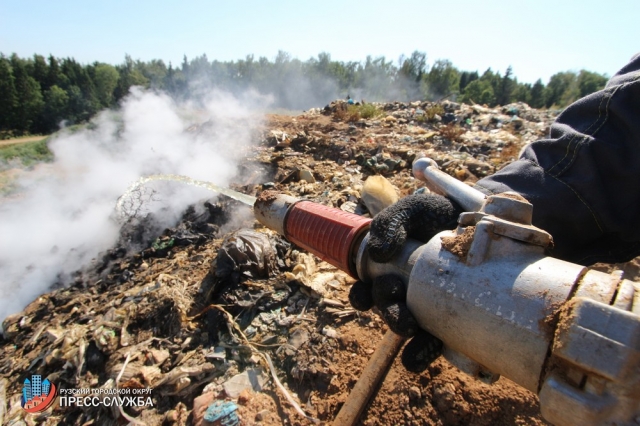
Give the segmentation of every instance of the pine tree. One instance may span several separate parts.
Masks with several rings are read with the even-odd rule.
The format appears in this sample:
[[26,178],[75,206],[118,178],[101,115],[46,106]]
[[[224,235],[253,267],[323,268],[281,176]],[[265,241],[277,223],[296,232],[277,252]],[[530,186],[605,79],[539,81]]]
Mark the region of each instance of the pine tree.
[[512,94],[516,86],[516,82],[512,78],[513,73],[510,65],[506,71],[504,76],[501,78],[499,86],[496,91],[496,103],[499,105],[505,105],[510,103]]
[[540,78],[534,84],[531,89],[530,106],[534,108],[540,108],[544,107],[544,91],[545,87]]
[[12,72],[11,64],[4,56],[0,55],[0,130],[11,130],[15,106],[17,97],[15,85],[15,79]]
[[61,80],[61,73],[58,60],[54,57],[51,54],[48,59],[49,64],[47,74],[47,81],[45,87],[49,88],[54,85],[62,86],[65,84]]
[[532,87],[531,84],[524,84],[518,83],[512,93],[512,101],[519,102],[523,102],[530,105],[531,99],[531,91]]
[[467,86],[469,84],[473,81],[478,79],[479,77],[477,70],[473,72],[463,71],[460,75],[459,89],[459,93],[463,93],[464,90]]
[[48,81],[48,67],[46,61],[44,57],[40,55],[34,55],[33,62],[33,66],[32,77],[40,84],[42,91],[49,89],[50,86],[47,85]]
[[16,100],[13,117],[13,127],[20,132],[25,133],[33,130],[33,125],[40,113],[44,104],[39,83],[32,77],[28,75],[25,61],[21,59],[14,53],[11,58],[11,63],[15,80]]

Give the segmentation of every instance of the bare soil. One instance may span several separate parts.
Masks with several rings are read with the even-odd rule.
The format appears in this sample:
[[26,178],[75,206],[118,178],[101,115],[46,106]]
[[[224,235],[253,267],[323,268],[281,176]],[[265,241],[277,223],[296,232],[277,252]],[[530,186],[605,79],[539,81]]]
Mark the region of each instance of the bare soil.
[[[320,260],[297,256],[294,246],[277,252],[282,265],[267,278],[241,278],[234,282],[216,277],[216,257],[227,231],[224,226],[239,204],[225,199],[210,207],[209,229],[197,243],[132,252],[116,248],[79,273],[70,288],[60,288],[38,298],[22,312],[5,322],[6,335],[0,342],[0,379],[6,387],[5,420],[23,421],[27,424],[124,424],[128,421],[116,411],[53,408],[44,416],[24,415],[18,402],[23,379],[30,374],[42,374],[65,388],[104,387],[121,375],[121,383],[153,388],[154,408],[125,411],[145,424],[183,425],[201,421],[193,409],[198,397],[227,399],[221,383],[249,366],[267,368],[250,346],[269,355],[286,390],[308,415],[328,424],[335,418],[387,328],[376,311],[357,312],[348,305],[348,291],[354,280]],[[446,156],[453,147],[431,140],[438,129],[400,127],[392,121],[360,127],[318,113],[295,116],[268,115],[264,136],[233,189],[256,196],[262,188],[248,177],[252,168],[266,170],[275,190],[342,208],[357,198],[357,188],[370,172],[358,167],[355,160],[360,153],[366,158],[380,154],[408,163],[415,150],[426,150],[433,156]],[[440,357],[420,375],[405,371],[397,357],[376,394],[359,419],[360,425],[544,425],[536,395],[503,378],[490,385],[471,379]],[[271,379],[261,392],[245,391],[235,400],[243,425],[305,425],[311,422],[298,414]],[[410,167],[400,162],[397,168],[385,174],[404,196],[422,186],[411,177]],[[442,166],[449,173],[470,182],[478,179],[480,167],[449,156]],[[489,171],[512,159],[524,142],[516,132],[504,150],[488,153]],[[304,281],[322,274],[330,276],[320,297]],[[248,334],[248,341],[219,339],[232,328],[235,321]],[[211,359],[207,354],[222,342],[227,345],[225,363]],[[311,183],[295,178],[295,170],[310,169],[317,182]],[[274,236],[251,218],[242,225]],[[413,145],[403,142],[406,135],[423,138]],[[169,229],[160,240],[167,242],[177,234]],[[186,214],[183,224],[195,224],[198,219]],[[255,334],[249,334],[247,324],[254,324]],[[222,308],[229,311],[233,320],[223,314]]]
[[11,145],[22,144],[32,142],[37,142],[42,140],[46,138],[48,136],[27,136],[29,137],[24,137],[4,140],[0,140],[0,147],[5,146]]

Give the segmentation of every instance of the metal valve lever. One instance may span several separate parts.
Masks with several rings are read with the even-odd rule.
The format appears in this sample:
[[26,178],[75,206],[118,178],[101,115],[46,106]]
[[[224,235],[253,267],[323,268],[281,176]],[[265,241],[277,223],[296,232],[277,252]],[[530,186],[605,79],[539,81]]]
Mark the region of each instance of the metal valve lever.
[[414,161],[412,169],[415,177],[424,182],[431,191],[450,198],[455,201],[466,211],[479,211],[484,203],[486,196],[480,192],[441,171],[434,160],[422,157]]

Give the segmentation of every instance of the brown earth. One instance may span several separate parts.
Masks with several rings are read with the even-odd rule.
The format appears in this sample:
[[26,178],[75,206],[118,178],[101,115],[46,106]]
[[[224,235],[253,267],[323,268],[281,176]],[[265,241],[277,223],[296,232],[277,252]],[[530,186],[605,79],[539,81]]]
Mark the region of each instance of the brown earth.
[[46,138],[48,136],[30,136],[26,137],[16,138],[12,139],[0,140],[0,147],[2,146],[6,146],[40,141]]
[[[23,379],[31,374],[41,374],[64,388],[152,387],[154,408],[125,408],[126,415],[146,424],[190,424],[194,419],[194,401],[197,397],[235,401],[243,425],[311,424],[297,412],[271,378],[260,392],[245,391],[235,399],[227,397],[222,384],[246,368],[260,367],[270,372],[260,353],[269,355],[286,390],[306,414],[328,424],[337,415],[387,328],[376,312],[358,312],[350,308],[347,294],[354,279],[278,240],[279,266],[266,277],[219,278],[216,274],[216,259],[228,230],[223,226],[240,206],[234,201],[224,200],[208,205],[207,231],[192,231],[200,216],[188,210],[181,224],[199,236],[197,242],[177,245],[177,228],[168,230],[150,247],[132,252],[117,247],[79,273],[72,285],[41,296],[20,313],[5,321],[5,337],[0,343],[0,385],[6,386],[4,422],[24,420],[28,424],[126,424],[124,414],[104,408],[52,408],[43,415],[25,415],[18,402]],[[479,107],[453,110],[469,123],[456,132],[457,143],[441,136],[439,122],[415,122],[404,113],[426,105],[394,104],[385,106],[388,116],[351,123],[312,111],[297,117],[269,115],[261,141],[244,164],[234,189],[253,195],[262,189],[252,172],[258,169],[272,181],[274,190],[344,209],[352,209],[358,202],[363,179],[376,172],[384,174],[404,196],[423,186],[410,175],[410,164],[418,151],[424,151],[452,175],[471,183],[513,159],[525,143],[544,134],[552,114],[530,110],[523,126],[511,122],[499,128],[489,114],[502,114]],[[503,378],[491,386],[474,380],[440,358],[421,374],[408,373],[396,358],[378,392],[359,419],[362,425],[544,425],[536,396]],[[246,219],[242,225],[277,238],[252,219]],[[308,286],[310,280],[323,278],[322,296]],[[209,356],[214,347],[223,347],[225,361]],[[309,169],[316,182],[301,179],[300,170]],[[376,164],[366,161],[377,155]]]

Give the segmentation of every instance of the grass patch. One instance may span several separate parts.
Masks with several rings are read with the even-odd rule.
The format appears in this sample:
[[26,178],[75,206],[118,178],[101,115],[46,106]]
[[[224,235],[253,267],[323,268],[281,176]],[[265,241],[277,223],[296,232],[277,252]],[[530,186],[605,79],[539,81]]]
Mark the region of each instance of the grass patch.
[[0,146],[0,161],[5,162],[17,159],[21,161],[24,166],[28,167],[39,162],[47,162],[53,160],[53,153],[49,150],[47,145],[49,138],[46,138],[39,141],[8,145],[4,146]]
[[420,124],[424,124],[430,122],[431,122],[435,119],[436,115],[441,116],[445,113],[444,108],[439,104],[432,104],[424,109],[424,113],[415,115],[414,118],[415,121]]
[[460,127],[455,125],[454,122],[446,125],[442,125],[439,130],[441,135],[445,138],[452,142],[458,141],[460,140],[460,136],[466,132],[466,130]]
[[356,122],[362,119],[371,119],[383,115],[383,111],[376,106],[372,104],[348,105],[344,104],[335,111],[335,117],[342,121],[351,122]]
[[355,107],[359,110],[361,117],[365,119],[369,119],[377,117],[383,115],[383,111],[381,110],[376,106],[372,104],[362,104]]
[[432,121],[435,117],[437,115],[442,116],[445,112],[443,107],[439,104],[433,104],[426,108],[425,107],[425,112],[424,116],[428,121]]
[[6,172],[0,172],[0,195],[4,196],[10,194],[15,191],[16,187],[14,182],[14,178]]

